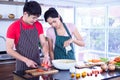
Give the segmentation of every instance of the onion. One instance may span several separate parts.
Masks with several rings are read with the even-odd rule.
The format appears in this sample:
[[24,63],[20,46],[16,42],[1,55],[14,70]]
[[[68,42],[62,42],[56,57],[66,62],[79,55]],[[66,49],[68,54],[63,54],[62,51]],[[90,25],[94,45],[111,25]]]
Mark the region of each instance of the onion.
[[107,64],[102,64],[101,67],[102,70],[107,71],[108,69],[108,68]]
[[115,70],[115,65],[113,64],[108,64],[108,69],[111,71]]

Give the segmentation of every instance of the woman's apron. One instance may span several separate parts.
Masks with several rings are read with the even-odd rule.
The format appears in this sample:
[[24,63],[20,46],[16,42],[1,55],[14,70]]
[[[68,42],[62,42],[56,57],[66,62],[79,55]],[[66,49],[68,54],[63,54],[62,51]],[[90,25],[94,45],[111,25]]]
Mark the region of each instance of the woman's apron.
[[65,24],[63,22],[64,27],[67,32],[67,34],[70,36],[59,36],[57,33],[56,29],[54,28],[55,33],[56,37],[55,45],[54,52],[54,59],[75,59],[74,50],[72,42],[70,45],[72,49],[70,51],[69,50],[67,54],[66,51],[65,47],[63,47],[65,41],[73,37],[70,35],[70,33],[67,28]]
[[[21,55],[26,57],[34,61],[39,65],[40,65],[39,49],[38,47],[39,39],[37,30],[34,24],[34,28],[33,29],[29,29],[25,30],[23,28],[22,23],[20,23],[20,37],[18,43],[16,47],[16,51],[21,54]],[[24,62],[23,62],[19,60],[16,60],[16,71],[23,70],[32,69],[28,67],[27,66]]]

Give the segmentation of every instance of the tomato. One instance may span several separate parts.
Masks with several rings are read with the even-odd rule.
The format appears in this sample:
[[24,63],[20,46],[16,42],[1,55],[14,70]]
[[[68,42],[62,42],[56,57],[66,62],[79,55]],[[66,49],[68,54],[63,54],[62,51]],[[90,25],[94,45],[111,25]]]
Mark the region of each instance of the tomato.
[[100,73],[104,72],[103,71],[102,68],[99,72]]
[[95,74],[95,76],[96,78],[98,74]]
[[44,63],[42,63],[41,66],[45,68],[49,68],[49,65]]
[[71,78],[74,78],[75,76],[75,74],[73,73],[71,73]]
[[120,56],[116,57],[115,57],[114,61],[116,62],[120,62]]
[[87,76],[90,76],[90,73],[87,73]]
[[79,79],[80,77],[80,73],[76,73],[76,79]]
[[39,69],[35,70],[38,72],[43,72],[45,70]]
[[91,76],[94,74],[90,73],[90,77]]

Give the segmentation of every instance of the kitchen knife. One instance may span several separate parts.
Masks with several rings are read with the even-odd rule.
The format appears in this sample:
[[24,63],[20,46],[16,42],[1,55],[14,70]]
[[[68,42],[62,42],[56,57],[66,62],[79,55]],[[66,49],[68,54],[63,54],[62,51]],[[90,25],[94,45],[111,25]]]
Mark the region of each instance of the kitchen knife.
[[48,71],[48,69],[44,67],[38,65],[37,68],[47,71]]

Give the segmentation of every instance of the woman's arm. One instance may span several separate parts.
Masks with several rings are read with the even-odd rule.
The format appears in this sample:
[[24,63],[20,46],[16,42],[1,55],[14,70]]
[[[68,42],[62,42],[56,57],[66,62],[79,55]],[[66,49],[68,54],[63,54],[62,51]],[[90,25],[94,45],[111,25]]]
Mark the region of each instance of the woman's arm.
[[72,33],[74,36],[74,38],[72,38],[64,42],[64,47],[71,45],[70,44],[70,43],[74,43],[78,45],[79,46],[80,46],[84,47],[85,45],[85,44],[82,38],[77,29],[76,27]]
[[76,27],[73,33],[75,37],[76,38],[72,38],[71,41],[72,42],[80,46],[85,46],[85,44],[80,34],[77,29]]

